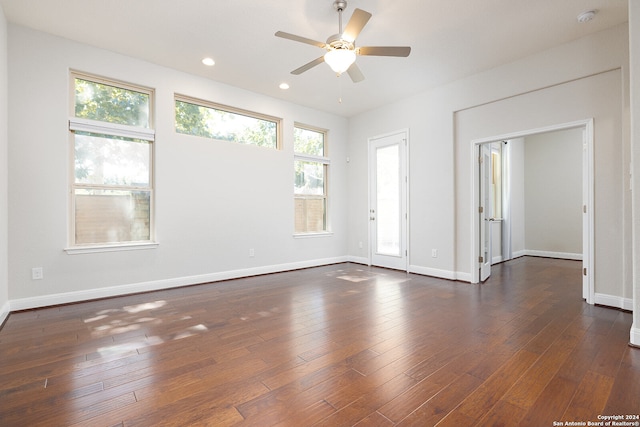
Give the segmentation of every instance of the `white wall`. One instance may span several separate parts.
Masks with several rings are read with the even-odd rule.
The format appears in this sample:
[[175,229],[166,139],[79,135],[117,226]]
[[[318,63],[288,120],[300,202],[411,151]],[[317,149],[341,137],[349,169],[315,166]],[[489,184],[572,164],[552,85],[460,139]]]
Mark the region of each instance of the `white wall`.
[[574,128],[510,139],[508,143],[511,154],[511,221],[512,251],[514,257],[530,254],[577,259],[582,255],[582,219],[580,210],[582,205],[582,129]]
[[[190,283],[344,260],[346,255],[346,191],[341,183],[346,182],[347,119],[260,95],[14,25],[9,25],[9,124],[9,179],[12,190],[9,196],[9,215],[11,222],[9,233],[9,295],[13,309]],[[63,251],[68,243],[68,204],[70,145],[67,124],[69,113],[69,69],[73,69],[154,88],[156,93],[155,194],[155,215],[158,249],[71,255]],[[314,238],[293,238],[293,162],[292,139],[294,121],[328,129],[331,161],[329,187],[332,235]],[[173,96],[174,92],[283,118],[284,148],[279,151],[176,134],[174,130]],[[44,280],[31,280],[32,267],[44,267]],[[249,257],[249,248],[255,249],[255,257]]]
[[[402,128],[410,128],[410,267],[412,271],[471,281],[474,266],[470,255],[473,238],[471,234],[471,140],[484,138],[594,117],[596,121],[595,154],[597,167],[596,202],[596,237],[599,246],[596,251],[596,291],[631,299],[630,262],[631,252],[624,249],[630,230],[628,203],[630,195],[624,192],[628,174],[629,142],[623,128],[623,111],[628,103],[628,81],[625,72],[628,62],[628,27],[621,25],[616,27],[401,101],[354,117],[350,120],[349,172],[350,194],[349,253],[355,256],[363,252],[356,247],[359,240],[367,241],[368,223],[366,218],[367,204],[366,143],[368,137]],[[431,258],[431,248],[438,248],[439,258]]]
[[8,276],[8,134],[7,130],[8,126],[8,114],[7,110],[8,106],[7,95],[8,86],[7,79],[7,23],[1,5],[0,7],[0,323],[1,325],[9,311]]
[[559,131],[543,133],[525,137],[525,239],[527,252],[542,255],[566,254],[568,256],[582,255],[582,249],[582,131],[581,127]]

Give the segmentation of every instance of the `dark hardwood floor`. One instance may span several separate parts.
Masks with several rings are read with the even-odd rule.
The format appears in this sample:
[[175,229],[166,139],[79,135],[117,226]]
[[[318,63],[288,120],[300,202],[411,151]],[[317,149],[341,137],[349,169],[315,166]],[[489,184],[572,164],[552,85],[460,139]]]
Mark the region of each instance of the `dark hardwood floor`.
[[555,421],[599,421],[599,415],[636,415],[640,413],[640,350],[628,346],[632,314],[613,309],[587,305],[581,298],[581,262],[524,257],[494,267],[492,278],[480,286],[353,264],[342,264],[10,314],[0,333],[0,426],[8,426],[352,426],[552,426]]

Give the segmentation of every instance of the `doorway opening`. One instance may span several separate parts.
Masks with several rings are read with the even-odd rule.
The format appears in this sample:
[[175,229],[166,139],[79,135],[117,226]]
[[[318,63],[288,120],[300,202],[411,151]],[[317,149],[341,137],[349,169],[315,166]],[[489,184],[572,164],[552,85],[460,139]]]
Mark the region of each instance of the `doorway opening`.
[[[481,283],[490,276],[492,264],[524,255],[530,255],[569,259],[581,259],[583,264],[583,298],[591,305],[594,301],[593,246],[594,227],[593,216],[593,119],[579,121],[472,141],[473,159],[472,206],[476,206],[471,215],[473,237],[472,250],[472,283]],[[525,140],[528,144],[526,166],[524,155]],[[572,138],[573,143],[562,144]]]

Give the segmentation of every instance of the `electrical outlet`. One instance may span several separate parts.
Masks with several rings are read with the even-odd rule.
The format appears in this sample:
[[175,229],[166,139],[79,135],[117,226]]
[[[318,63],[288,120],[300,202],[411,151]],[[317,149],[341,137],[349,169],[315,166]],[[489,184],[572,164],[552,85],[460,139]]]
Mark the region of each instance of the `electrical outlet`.
[[34,267],[36,268],[32,268],[32,280],[39,280],[43,279],[43,268],[41,267]]
[[437,249],[432,249],[432,256],[433,258],[437,258],[438,254],[436,253],[438,252]]
[[249,257],[253,257],[255,256],[255,252],[254,248],[250,248],[249,251]]

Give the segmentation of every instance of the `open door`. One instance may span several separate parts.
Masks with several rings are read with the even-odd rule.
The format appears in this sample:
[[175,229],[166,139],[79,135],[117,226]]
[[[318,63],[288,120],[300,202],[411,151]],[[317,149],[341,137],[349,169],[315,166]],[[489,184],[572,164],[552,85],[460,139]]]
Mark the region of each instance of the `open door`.
[[479,185],[480,205],[478,209],[478,216],[480,235],[479,259],[480,269],[480,281],[483,282],[488,279],[491,273],[491,263],[492,259],[491,248],[492,244],[491,237],[491,217],[490,213],[491,203],[491,193],[492,189],[491,182],[492,177],[491,148],[491,144],[480,144],[478,157],[479,165]]
[[593,199],[594,189],[593,166],[593,124],[591,120],[584,128],[582,133],[583,143],[583,161],[582,176],[583,188],[582,186],[583,204],[582,210],[583,216],[582,230],[583,252],[583,297],[588,304],[595,304],[595,299],[594,281],[595,276],[593,270],[594,248],[593,232],[594,228],[594,218],[593,214],[594,206]]
[[371,260],[372,265],[402,270],[407,270],[408,263],[407,242],[407,176],[406,155],[407,135],[405,131],[370,140],[369,150],[370,172],[370,207],[369,211]]

